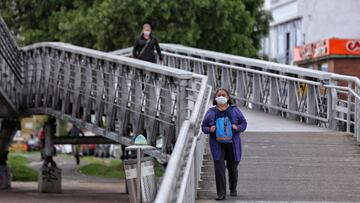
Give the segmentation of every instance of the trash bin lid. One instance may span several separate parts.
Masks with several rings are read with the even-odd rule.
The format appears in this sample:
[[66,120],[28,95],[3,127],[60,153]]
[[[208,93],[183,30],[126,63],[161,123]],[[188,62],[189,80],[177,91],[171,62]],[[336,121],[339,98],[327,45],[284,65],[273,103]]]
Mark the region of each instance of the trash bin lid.
[[157,149],[155,147],[148,145],[132,145],[127,147],[126,146],[125,150],[129,150],[128,151],[140,149],[144,151]]

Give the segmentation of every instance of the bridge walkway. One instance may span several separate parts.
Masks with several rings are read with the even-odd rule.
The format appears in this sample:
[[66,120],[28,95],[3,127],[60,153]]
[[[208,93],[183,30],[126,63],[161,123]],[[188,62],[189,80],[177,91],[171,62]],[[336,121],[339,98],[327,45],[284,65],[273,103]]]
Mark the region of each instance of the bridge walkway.
[[[326,201],[337,202],[341,201],[356,202],[360,200],[360,194],[358,190],[360,186],[360,149],[355,139],[351,136],[344,133],[332,131],[324,128],[316,127],[254,111],[243,109],[242,110],[248,121],[248,128],[246,133],[242,134],[243,157],[239,167],[238,197],[227,197],[227,201],[239,201],[250,202],[259,201],[263,202],[294,201]],[[216,195],[216,190],[212,159],[207,148],[201,178],[200,187],[198,191],[198,202],[212,202]]]

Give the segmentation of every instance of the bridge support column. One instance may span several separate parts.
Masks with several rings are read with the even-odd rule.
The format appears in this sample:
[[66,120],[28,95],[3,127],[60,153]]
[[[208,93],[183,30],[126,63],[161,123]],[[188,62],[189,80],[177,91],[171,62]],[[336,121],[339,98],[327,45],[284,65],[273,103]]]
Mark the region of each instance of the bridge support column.
[[7,156],[9,151],[8,150],[9,146],[15,135],[19,125],[19,122],[16,118],[15,120],[11,119],[7,119],[3,120],[0,120],[0,150],[0,190],[5,189],[9,189],[11,186],[11,174],[10,170],[7,166]]
[[44,159],[43,166],[39,169],[38,174],[38,191],[44,193],[60,193],[61,191],[61,169],[57,167],[55,162],[53,159],[55,152],[53,137],[56,132],[56,119],[52,117],[49,117],[49,120],[46,122],[44,127],[45,131],[45,138]]

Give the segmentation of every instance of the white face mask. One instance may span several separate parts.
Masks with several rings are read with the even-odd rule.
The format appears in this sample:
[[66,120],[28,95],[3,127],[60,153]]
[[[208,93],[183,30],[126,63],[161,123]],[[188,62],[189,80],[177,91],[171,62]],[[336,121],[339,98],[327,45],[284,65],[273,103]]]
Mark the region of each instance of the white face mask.
[[143,32],[145,36],[146,35],[149,36],[151,32],[149,31],[145,31]]
[[218,97],[215,98],[215,99],[217,103],[218,104],[223,105],[221,104],[226,104],[227,102],[227,98],[226,98],[222,96]]

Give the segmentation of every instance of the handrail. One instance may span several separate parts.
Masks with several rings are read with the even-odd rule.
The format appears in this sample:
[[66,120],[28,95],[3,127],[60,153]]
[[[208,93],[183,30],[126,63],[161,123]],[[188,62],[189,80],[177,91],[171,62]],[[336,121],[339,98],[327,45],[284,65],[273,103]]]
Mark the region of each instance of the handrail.
[[348,87],[335,85],[324,85],[324,87],[334,88],[337,89],[344,90],[349,92],[355,97],[360,100],[360,95],[355,92],[355,91]]
[[186,146],[186,142],[188,137],[188,132],[190,128],[190,122],[191,121],[187,120],[183,122],[181,129],[179,133],[178,139],[171,156],[167,166],[166,171],[163,177],[163,179],[161,183],[161,186],[157,194],[155,201],[156,202],[158,203],[169,202],[168,198],[171,194],[171,192],[174,192],[172,187],[170,186],[173,186],[174,178],[177,178],[176,174],[179,170],[179,164],[180,160],[184,158],[182,155]]
[[125,65],[131,65],[139,67],[144,70],[155,72],[166,75],[181,79],[188,79],[192,78],[192,73],[190,72],[172,68],[165,68],[164,66],[144,61],[134,59],[129,57],[119,56],[112,54],[91,49],[77,46],[60,42],[40,42],[42,43],[37,43],[23,47],[22,50],[25,51],[42,48],[54,48],[65,51],[71,52],[75,54],[86,54],[86,55],[94,58],[101,59],[113,62],[120,62]]
[[196,48],[175,44],[170,44],[162,43],[161,48],[166,51],[167,50],[178,53],[182,54],[186,54],[192,56],[199,56],[203,58],[209,58],[214,59],[220,61],[227,61],[227,62],[243,64],[245,63],[251,66],[257,67],[261,67],[265,69],[270,70],[289,73],[296,74],[304,76],[312,77],[316,77],[320,79],[327,79],[330,77],[330,73],[325,72],[316,70],[310,70],[305,68],[294,66],[287,65],[273,62],[256,59],[239,56],[218,52],[212,51]]
[[[317,70],[310,70],[305,68],[294,66],[287,65],[273,62],[250,58],[239,56],[218,52],[212,51],[175,44],[161,43],[160,46],[163,51],[173,52],[183,56],[196,56],[202,58],[208,58],[214,59],[217,61],[225,61],[230,62],[234,64],[238,63],[239,64],[243,64],[245,63],[251,66],[257,67],[261,67],[267,70],[277,71],[287,73],[295,74],[303,76],[314,77],[321,79],[329,79],[330,73],[325,72]],[[110,52],[110,53],[118,55],[127,55],[132,52],[132,47],[128,47],[128,48],[117,50]]]
[[[195,148],[197,144],[197,140],[200,135],[200,131],[195,135],[192,134],[197,132],[196,131],[195,127],[198,121],[203,118],[203,114],[200,114],[200,110],[205,110],[210,96],[211,88],[207,86],[207,76],[195,75],[198,77],[202,78],[201,87],[198,97],[193,109],[190,119],[183,122],[174,150],[171,156],[159,190],[156,197],[155,201],[156,203],[169,202],[183,202],[184,196],[183,196],[187,181],[188,177],[190,173],[190,169],[193,158]],[[174,191],[174,187],[176,187],[176,183],[181,167],[185,163],[184,169],[184,173],[178,183],[179,187],[180,193]],[[190,146],[189,154],[184,157],[185,150],[187,146]],[[172,199],[174,193],[177,194],[179,199]],[[191,138],[194,140],[191,142],[187,141]],[[195,195],[192,199],[193,202],[195,199]],[[209,94],[205,95],[207,90]]]
[[358,86],[360,87],[360,80],[359,78],[354,76],[342,75],[334,73],[332,73],[330,77],[333,79],[338,80],[344,80],[353,82]]
[[[193,141],[191,147],[188,157],[190,157],[188,161],[187,159],[187,163],[185,168],[183,177],[184,177],[182,182],[181,182],[179,194],[179,198],[177,201],[178,203],[185,202],[184,200],[186,196],[185,191],[186,193],[187,186],[188,188],[187,182],[189,178],[193,178],[195,182],[198,181],[194,176],[194,178],[190,176],[191,171],[192,167],[192,165],[195,171],[194,171],[196,174],[196,166],[194,166],[193,165],[193,161],[196,155],[197,156],[204,156],[201,154],[195,154],[196,148],[199,140],[203,134],[200,130],[199,131]],[[203,162],[194,163],[201,169],[202,163]],[[210,98],[211,94],[208,94],[206,101],[208,101]],[[210,89],[207,91],[211,92],[211,86]],[[191,200],[195,199],[195,197],[194,197],[189,200]],[[195,184],[194,189],[196,189],[196,185]]]
[[282,75],[277,74],[269,72],[266,72],[258,70],[246,68],[238,66],[230,65],[218,62],[215,62],[199,58],[196,58],[183,55],[175,54],[165,51],[161,52],[165,55],[172,56],[174,56],[178,58],[187,59],[191,59],[192,61],[203,62],[207,63],[208,64],[229,68],[237,70],[245,71],[251,73],[255,73],[273,77],[275,77],[290,80],[298,82],[301,82],[314,85],[321,85],[321,83],[298,78]]
[[[197,100],[193,109],[192,114],[190,118],[190,125],[194,125],[195,124],[197,119],[199,115],[200,109],[201,111],[202,100]],[[203,79],[201,81],[201,88],[199,92],[198,98],[204,98],[206,89],[207,87],[207,78],[208,77],[196,74],[193,76],[196,77]]]

